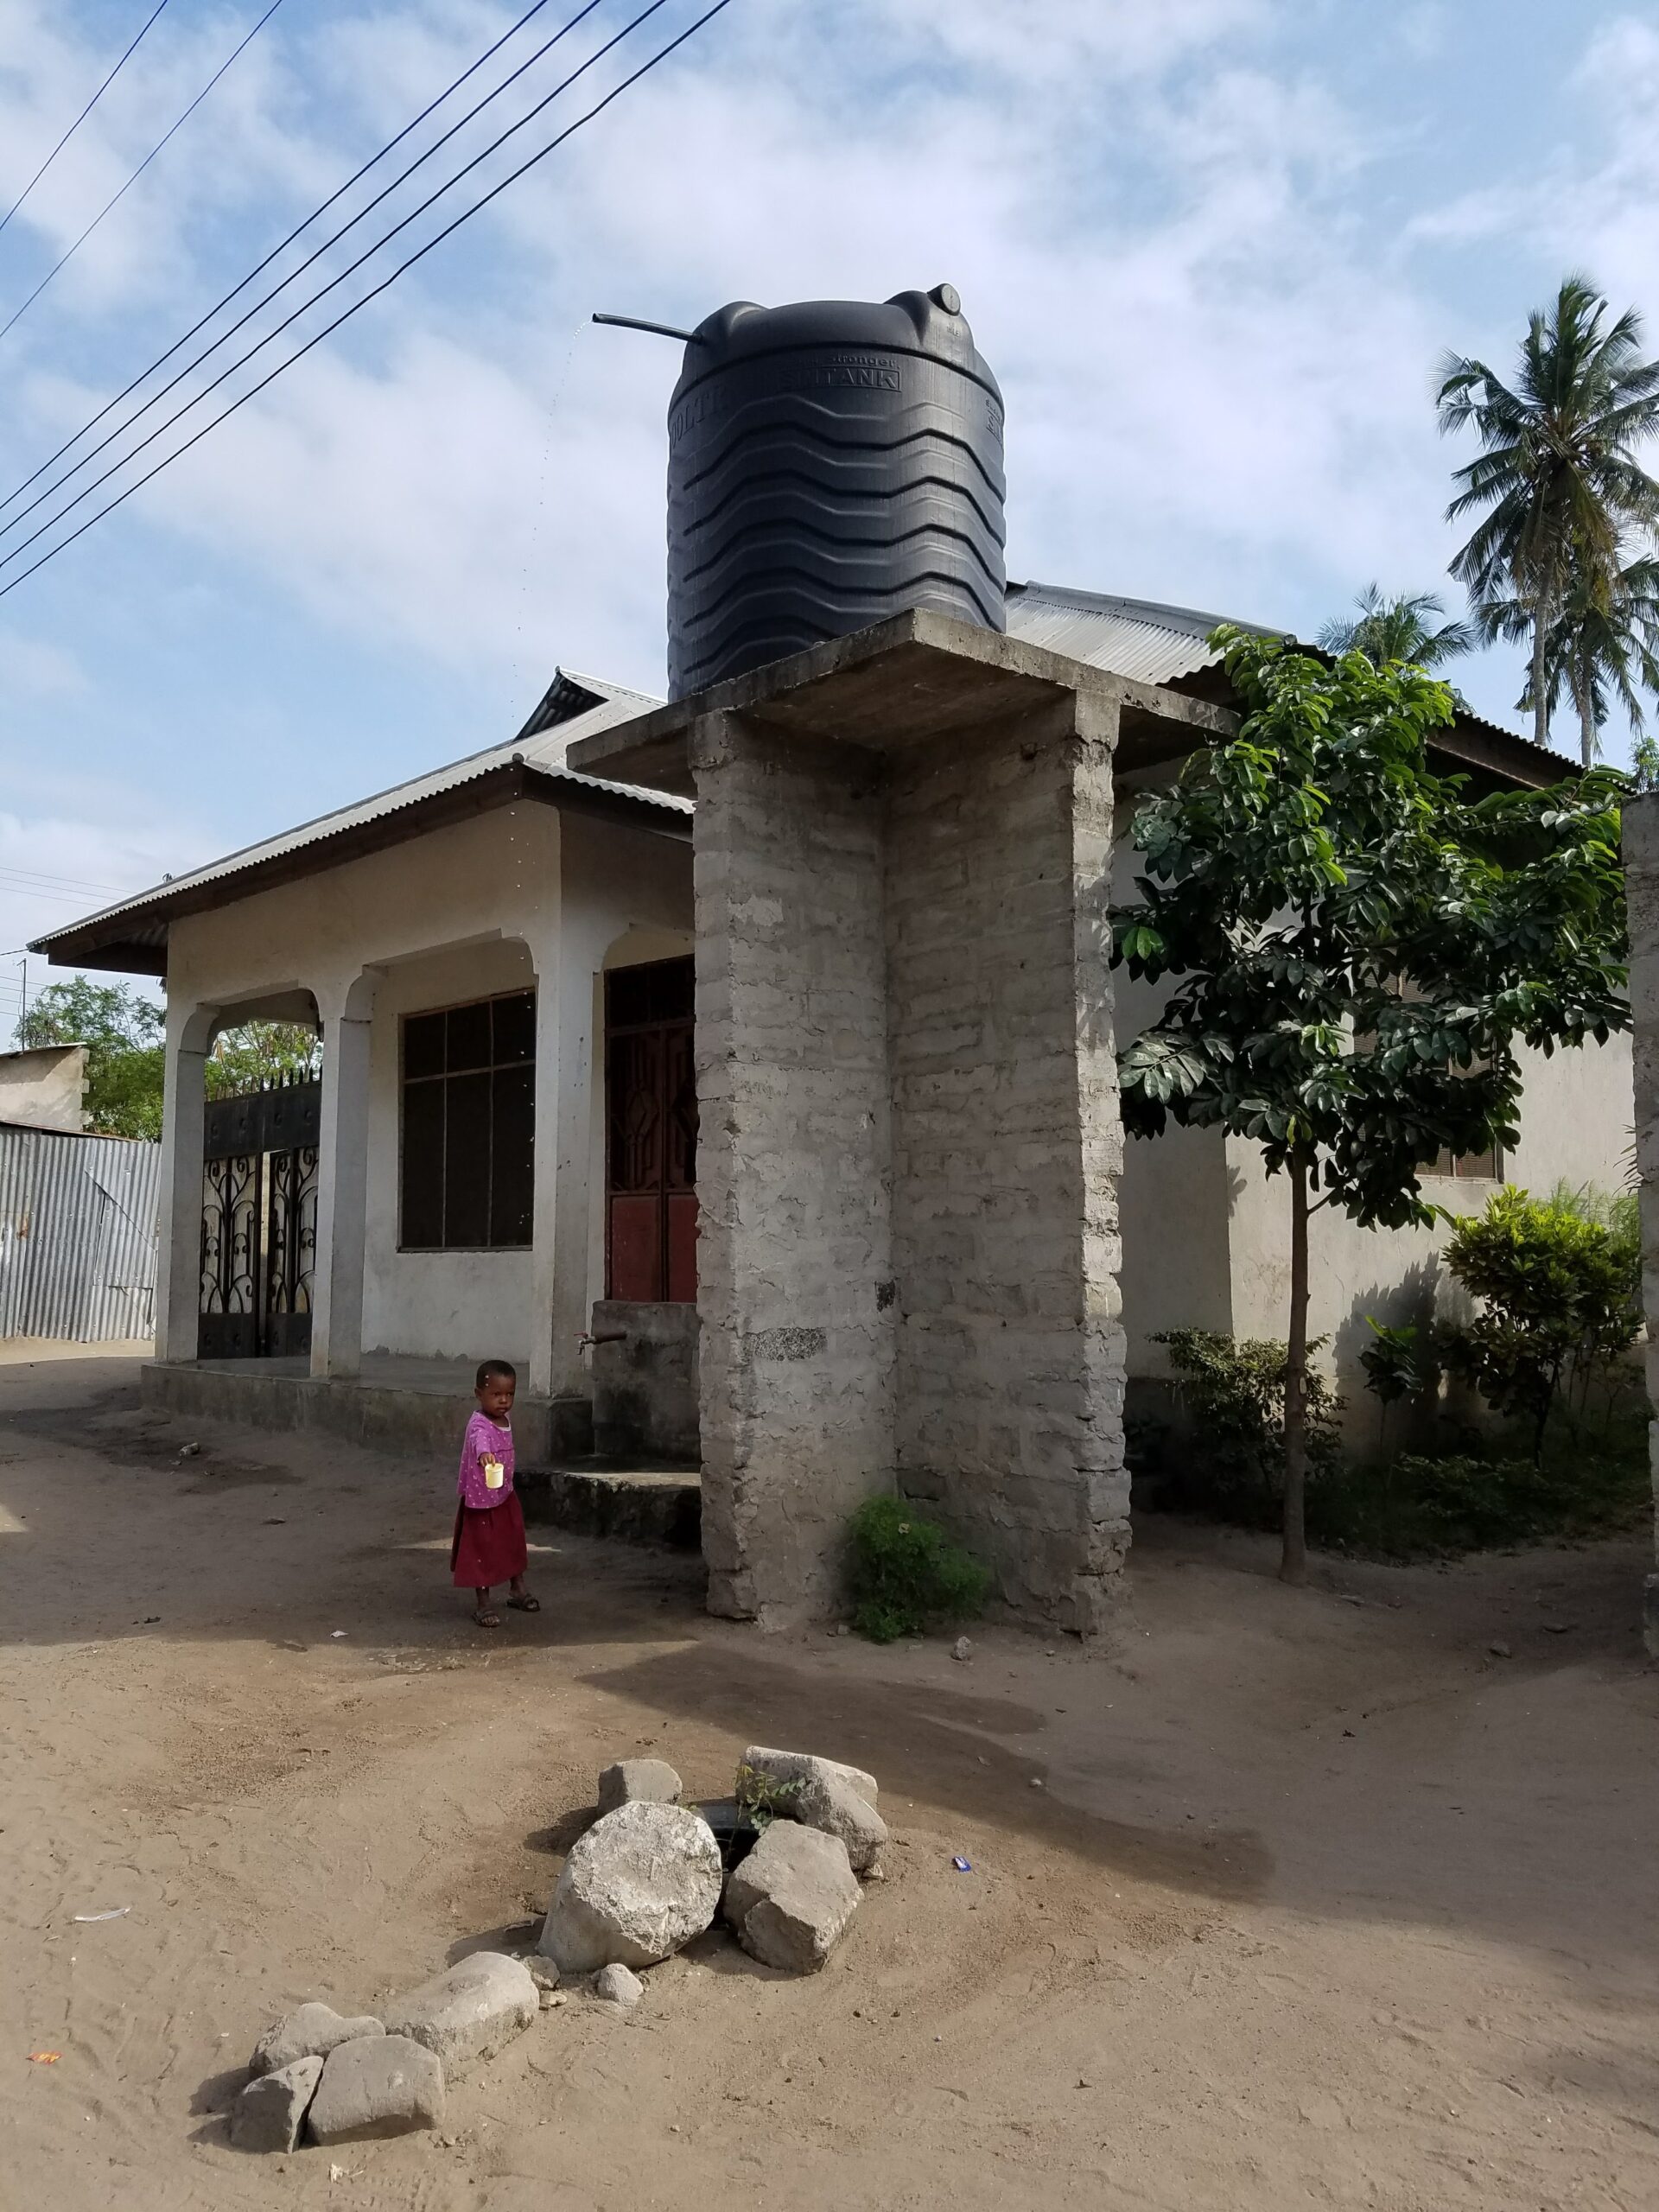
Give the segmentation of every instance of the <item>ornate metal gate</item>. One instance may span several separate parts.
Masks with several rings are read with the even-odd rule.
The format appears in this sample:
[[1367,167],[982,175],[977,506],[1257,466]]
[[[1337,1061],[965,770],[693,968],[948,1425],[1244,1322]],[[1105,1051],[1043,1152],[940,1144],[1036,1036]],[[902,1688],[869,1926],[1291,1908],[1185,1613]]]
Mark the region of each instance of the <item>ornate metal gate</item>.
[[203,1358],[278,1357],[306,1353],[310,1345],[321,1101],[319,1079],[278,1081],[256,1092],[208,1101],[206,1117],[203,1208],[197,1357]]

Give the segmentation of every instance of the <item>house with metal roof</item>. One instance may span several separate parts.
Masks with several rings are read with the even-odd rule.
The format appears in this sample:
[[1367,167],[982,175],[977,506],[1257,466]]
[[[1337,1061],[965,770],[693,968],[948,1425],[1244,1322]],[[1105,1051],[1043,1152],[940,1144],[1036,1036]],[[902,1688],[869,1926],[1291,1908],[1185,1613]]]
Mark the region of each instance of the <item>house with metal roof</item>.
[[[669,1460],[696,1459],[697,1138],[691,800],[569,767],[569,750],[646,715],[658,702],[604,680],[562,671],[515,737],[153,887],[40,940],[52,962],[166,979],[168,1071],[154,1395],[181,1408],[330,1422],[385,1438],[448,1437],[459,1367],[494,1354],[521,1363],[521,1455],[579,1452],[592,1441]],[[1251,1337],[1281,1335],[1288,1255],[1284,1211],[1252,1148],[1211,1131],[1179,1131],[1128,1149],[1120,1186],[1122,1306],[1132,1396],[1159,1389],[1163,1330],[1198,1325]],[[1530,1069],[1517,1158],[1439,1163],[1447,1205],[1473,1211],[1503,1173],[1539,1185],[1618,1181],[1631,1123],[1629,1046],[1623,1039]],[[1227,685],[1206,638],[1218,618],[1192,610],[1031,583],[1008,587],[1007,629],[1017,639],[1121,677],[1224,706]],[[1327,1211],[1315,1221],[1313,1322],[1354,1396],[1368,1314],[1401,1319],[1438,1296],[1435,1239],[1426,1231],[1362,1232]],[[324,1041],[321,1081],[251,1101],[205,1102],[201,1066],[219,1029],[257,1017],[315,1022]],[[1466,711],[1435,741],[1443,765],[1493,782],[1545,785],[1573,765]],[[1137,789],[1173,773],[1195,731],[1155,718],[1123,729],[1117,753],[1117,868],[1133,877],[1129,821]],[[1153,1011],[1131,988],[1118,994],[1118,1035]]]

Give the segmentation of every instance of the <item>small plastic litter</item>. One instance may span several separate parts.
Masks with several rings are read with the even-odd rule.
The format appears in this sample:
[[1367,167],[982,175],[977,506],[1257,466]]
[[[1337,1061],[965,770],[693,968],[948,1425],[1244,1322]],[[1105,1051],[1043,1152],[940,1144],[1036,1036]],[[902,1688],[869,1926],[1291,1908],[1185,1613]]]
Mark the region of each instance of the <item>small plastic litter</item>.
[[47,2065],[55,2064],[60,2062],[61,2053],[55,2050],[40,2050],[29,2055],[29,2063]]
[[963,1874],[973,1872],[971,1862],[963,1856],[953,1856],[951,1865],[954,1871]]
[[128,1915],[132,1908],[127,1905],[72,1916],[76,1923],[92,1923],[111,1921]]
[[348,1636],[348,1631],[341,1630],[331,1632],[333,1640],[340,1640],[345,1638]]

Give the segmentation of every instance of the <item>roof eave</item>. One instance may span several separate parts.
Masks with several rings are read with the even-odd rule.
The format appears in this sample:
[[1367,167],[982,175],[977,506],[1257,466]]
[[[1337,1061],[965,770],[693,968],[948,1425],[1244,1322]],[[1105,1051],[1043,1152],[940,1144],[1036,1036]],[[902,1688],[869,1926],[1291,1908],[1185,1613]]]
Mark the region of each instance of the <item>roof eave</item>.
[[166,974],[167,930],[174,920],[233,904],[260,893],[316,874],[521,800],[550,805],[561,811],[620,822],[683,842],[690,836],[690,819],[683,809],[639,795],[602,791],[559,771],[515,759],[383,815],[356,823],[204,882],[188,882],[137,907],[130,904],[45,935],[29,946],[54,965],[95,968],[161,977]]

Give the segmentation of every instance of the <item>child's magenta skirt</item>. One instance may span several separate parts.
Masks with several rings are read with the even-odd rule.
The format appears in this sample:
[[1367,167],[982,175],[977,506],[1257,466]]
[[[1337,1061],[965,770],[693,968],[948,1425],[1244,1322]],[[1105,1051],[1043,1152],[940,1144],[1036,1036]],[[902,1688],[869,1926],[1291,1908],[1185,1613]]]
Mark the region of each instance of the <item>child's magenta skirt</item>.
[[463,1501],[458,1507],[451,1556],[452,1577],[454,1586],[477,1590],[508,1582],[524,1573],[527,1564],[527,1545],[522,1510],[516,1491],[509,1491],[501,1504],[486,1508],[468,1507]]

